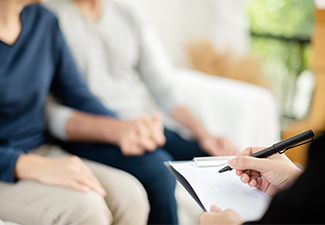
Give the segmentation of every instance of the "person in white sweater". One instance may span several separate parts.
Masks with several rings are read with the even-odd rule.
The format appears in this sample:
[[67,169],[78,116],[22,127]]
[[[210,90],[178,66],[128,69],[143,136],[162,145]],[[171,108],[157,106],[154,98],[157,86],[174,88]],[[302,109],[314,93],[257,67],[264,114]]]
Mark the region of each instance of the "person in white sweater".
[[[87,137],[85,130],[92,132],[106,129],[104,119],[100,122],[95,122],[92,115],[82,112],[51,102],[48,106],[49,127],[54,136],[61,140],[60,144],[68,151],[79,156],[100,162],[126,171],[138,178],[147,191],[151,207],[149,218],[149,223],[177,224],[176,205],[173,190],[174,181],[166,174],[166,180],[162,179],[164,173],[168,173],[161,162],[172,159],[191,159],[195,156],[218,155],[235,155],[238,151],[227,138],[211,136],[192,114],[189,110],[183,107],[168,82],[167,75],[173,71],[172,67],[165,62],[153,46],[157,43],[153,32],[140,20],[138,15],[130,8],[113,0],[68,0],[66,1],[50,1],[45,4],[58,16],[59,22],[72,53],[92,92],[96,96],[109,108],[115,111],[121,120],[127,121],[124,131],[126,138],[116,143],[112,143],[108,140],[100,140],[101,144],[95,143]],[[159,112],[160,109],[170,114],[173,118],[192,132],[195,140],[187,141],[174,132],[163,127],[161,116]],[[137,129],[133,136],[127,134]],[[78,124],[80,120],[89,122],[85,123]],[[75,141],[75,143],[67,143],[66,140]]]

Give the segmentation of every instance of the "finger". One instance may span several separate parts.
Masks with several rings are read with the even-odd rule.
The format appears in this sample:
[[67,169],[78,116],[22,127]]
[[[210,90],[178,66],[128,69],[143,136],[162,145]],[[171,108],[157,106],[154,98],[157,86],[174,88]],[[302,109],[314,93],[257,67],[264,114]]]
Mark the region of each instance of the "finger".
[[248,156],[263,149],[266,149],[263,147],[249,147],[247,148],[243,151],[236,156]]
[[144,149],[152,152],[152,151],[156,150],[157,146],[158,148],[157,144],[152,138],[148,137],[141,137],[139,141],[139,146]]
[[141,147],[140,142],[140,138],[139,134],[136,129],[136,131],[134,132],[130,132],[127,137],[121,144],[121,150],[124,156],[139,156],[141,155],[146,151]]
[[121,150],[124,155],[128,157],[131,156],[139,156],[144,154],[145,152],[145,150],[137,143],[133,143],[132,145],[126,144],[122,146]]
[[228,162],[228,165],[232,168],[236,168],[237,161],[237,157],[232,159],[231,158]]
[[162,130],[163,130],[163,125],[162,116],[160,112],[156,112],[153,117],[153,119],[154,123],[158,126],[156,127]]
[[244,171],[241,175],[239,175],[242,182],[249,185],[251,187],[257,187],[259,185],[259,181],[261,181],[261,176],[259,172],[255,171],[253,171],[248,170]]
[[240,176],[246,171],[242,170],[236,170],[237,177],[238,176]]
[[64,183],[63,181],[63,185],[70,188],[84,193],[87,193],[92,190],[87,186],[78,182],[74,179],[70,178],[71,179],[67,179]]
[[154,122],[153,136],[156,141],[157,142],[159,146],[163,146],[166,142],[166,138],[164,132],[165,131],[161,128],[161,124],[159,123]]
[[143,116],[142,118],[138,120],[136,124],[137,128],[138,134],[140,137],[145,136],[150,136],[152,135],[151,132],[150,126],[148,122],[149,119],[148,116]]
[[251,181],[247,184],[251,187],[256,187],[257,185],[257,180],[253,179],[251,179]]
[[138,144],[135,145],[133,145],[131,152],[131,156],[139,156],[143,155],[146,151],[147,150],[140,145]]
[[162,122],[160,113],[156,113],[152,118],[146,118],[145,122],[146,122],[148,127],[150,130],[151,137],[155,143],[157,145],[161,146],[165,144],[166,140],[166,139],[163,132],[163,127],[161,122],[161,120]]
[[230,160],[229,159],[228,165],[229,163],[229,166],[237,170],[254,170],[260,172],[265,172],[271,169],[270,166],[270,160],[266,159],[262,159],[248,156],[239,156],[235,158]]
[[251,169],[250,174],[251,179],[256,179],[261,176],[259,172],[254,170],[252,170]]
[[105,195],[106,197],[106,192],[102,186],[99,182],[96,177],[90,169],[80,160],[79,165],[79,170],[77,170],[81,172],[77,172],[73,178],[80,183],[85,185],[87,186],[98,193],[104,197]]
[[215,205],[212,205],[210,208],[210,212],[218,212],[222,211],[220,208]]
[[98,193],[104,197],[105,197],[107,193],[106,192],[104,188],[100,183],[93,173],[89,174],[87,174],[87,180],[88,178],[90,183],[91,181],[92,186],[90,186],[92,190],[96,191]]
[[84,185],[88,187],[92,190],[96,192],[102,196],[104,197],[106,196],[106,192],[99,183],[99,181],[98,183],[96,178],[96,181],[94,181],[88,177],[84,175],[85,176],[80,177],[77,179],[75,180],[77,181],[82,185]]
[[139,145],[146,150],[153,151],[157,148],[158,144],[158,143],[154,138],[153,131],[153,127],[152,123],[148,117],[144,117],[143,120],[138,123],[138,127]]
[[153,135],[159,146],[163,146],[166,142],[166,138],[164,134],[164,131],[162,123],[161,115],[160,113],[156,113],[153,118],[153,124],[154,126],[153,131]]
[[81,160],[80,161],[80,167],[83,175],[87,176],[91,181],[95,182],[98,186],[102,187],[102,186],[94,174],[88,166]]
[[250,176],[249,176],[245,173],[244,173],[240,176],[240,180],[244,183],[246,184],[250,182],[251,178],[250,180]]

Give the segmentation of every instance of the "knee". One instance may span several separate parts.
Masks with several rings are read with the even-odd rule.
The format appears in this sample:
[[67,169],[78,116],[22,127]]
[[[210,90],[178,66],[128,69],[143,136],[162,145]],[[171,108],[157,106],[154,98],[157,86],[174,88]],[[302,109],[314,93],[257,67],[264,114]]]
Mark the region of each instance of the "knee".
[[106,204],[105,199],[98,194],[94,192],[85,193],[81,193],[73,191],[75,193],[65,196],[64,202],[61,206],[61,211],[56,219],[55,224],[112,224],[112,215]]
[[[125,206],[129,208],[128,210],[134,211],[135,210],[137,214],[142,215],[146,218],[147,218],[150,210],[150,208],[147,194],[141,183],[135,178],[130,176],[130,180],[129,178],[128,181],[127,187],[129,187],[129,189],[123,193],[126,195],[124,199],[129,201],[125,202]],[[132,203],[130,206],[130,202]]]
[[173,159],[167,151],[163,149],[157,149],[156,152],[159,158],[161,159],[157,160],[161,162],[157,163],[153,162],[147,172],[152,184],[153,185],[157,188],[162,189],[170,189],[174,190],[176,185],[176,180],[174,177],[168,170],[164,164],[164,162],[169,161]]
[[[117,175],[119,175],[118,182],[121,184],[114,188],[108,184],[104,186],[107,191],[106,201],[113,214],[114,224],[146,224],[148,217],[150,209],[149,203],[148,199],[147,194],[141,183],[134,177],[128,174],[121,171],[116,171]],[[109,190],[109,185],[111,188]]]
[[148,192],[150,202],[151,201],[159,202],[160,205],[168,205],[176,200],[174,196],[176,184],[176,180],[163,163],[163,162],[168,161],[173,159],[168,152],[163,149],[157,149],[154,153],[156,154],[154,160],[148,160],[146,173],[144,178],[143,183]]

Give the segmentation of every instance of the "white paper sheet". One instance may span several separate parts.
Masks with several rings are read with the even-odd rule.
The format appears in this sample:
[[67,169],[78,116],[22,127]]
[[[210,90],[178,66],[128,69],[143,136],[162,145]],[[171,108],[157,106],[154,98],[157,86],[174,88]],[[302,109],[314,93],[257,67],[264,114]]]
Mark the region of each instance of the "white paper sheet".
[[183,176],[190,184],[206,209],[209,210],[211,205],[215,205],[219,207],[223,210],[230,208],[233,209],[239,213],[245,221],[257,220],[261,218],[267,209],[271,199],[271,197],[259,190],[242,183],[239,178],[235,173],[235,171],[225,172],[220,174],[216,172],[223,167],[199,167],[192,161],[188,162],[170,162],[171,166]]

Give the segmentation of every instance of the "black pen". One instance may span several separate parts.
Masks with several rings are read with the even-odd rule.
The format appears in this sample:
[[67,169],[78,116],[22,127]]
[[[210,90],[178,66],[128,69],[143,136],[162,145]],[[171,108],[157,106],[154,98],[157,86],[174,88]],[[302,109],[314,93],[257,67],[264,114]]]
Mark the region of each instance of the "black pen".
[[[309,142],[303,142],[309,139],[313,139],[315,135],[312,129],[309,130],[304,132],[284,140],[258,152],[254,153],[249,156],[259,158],[265,158],[276,153],[283,153],[287,150],[298,146]],[[222,173],[227,171],[231,171],[233,169],[229,166],[225,166],[225,167],[219,170],[218,173]]]

